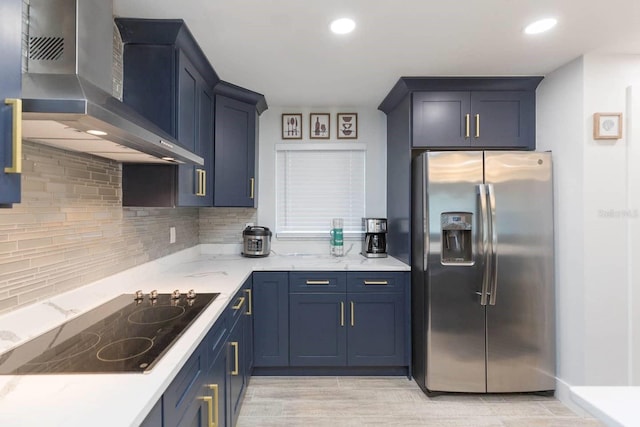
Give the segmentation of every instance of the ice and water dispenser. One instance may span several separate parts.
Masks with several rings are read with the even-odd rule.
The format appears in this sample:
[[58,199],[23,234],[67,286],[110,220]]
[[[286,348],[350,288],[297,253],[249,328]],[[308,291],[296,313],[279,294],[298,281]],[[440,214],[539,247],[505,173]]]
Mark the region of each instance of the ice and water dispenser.
[[442,239],[441,260],[442,264],[449,265],[453,264],[468,265],[473,264],[472,255],[472,214],[467,212],[445,212],[441,214],[441,235]]

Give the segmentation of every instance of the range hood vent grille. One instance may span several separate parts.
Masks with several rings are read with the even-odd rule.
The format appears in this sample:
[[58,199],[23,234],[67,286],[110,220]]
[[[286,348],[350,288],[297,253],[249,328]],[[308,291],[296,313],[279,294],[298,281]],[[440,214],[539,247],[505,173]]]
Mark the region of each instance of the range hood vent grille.
[[56,61],[61,59],[64,53],[64,37],[30,37],[29,42],[29,60],[48,61]]

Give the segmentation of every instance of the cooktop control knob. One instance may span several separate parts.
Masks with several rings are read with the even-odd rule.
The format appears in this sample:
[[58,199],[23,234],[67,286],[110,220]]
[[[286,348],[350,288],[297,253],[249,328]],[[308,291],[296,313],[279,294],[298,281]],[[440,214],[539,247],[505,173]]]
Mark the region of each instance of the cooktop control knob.
[[189,290],[186,297],[188,298],[186,299],[195,299],[196,295],[195,291],[192,289],[190,290]]
[[137,301],[142,300],[144,296],[143,292],[141,290],[137,290],[135,293],[135,298],[133,298]]
[[154,289],[150,292],[149,297],[152,300],[156,300],[158,297],[158,291]]
[[171,299],[179,299],[180,297],[180,291],[177,289],[172,292]]

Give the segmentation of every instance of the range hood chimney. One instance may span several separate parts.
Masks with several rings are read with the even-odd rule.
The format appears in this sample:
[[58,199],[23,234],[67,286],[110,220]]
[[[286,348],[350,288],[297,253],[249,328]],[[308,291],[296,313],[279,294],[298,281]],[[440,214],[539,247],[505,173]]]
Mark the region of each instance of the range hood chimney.
[[112,95],[113,43],[114,28],[112,0],[23,0],[23,68],[22,89],[23,111],[23,139],[76,151],[80,151],[123,162],[146,163],[187,163],[203,165],[203,158],[181,147],[175,139]]

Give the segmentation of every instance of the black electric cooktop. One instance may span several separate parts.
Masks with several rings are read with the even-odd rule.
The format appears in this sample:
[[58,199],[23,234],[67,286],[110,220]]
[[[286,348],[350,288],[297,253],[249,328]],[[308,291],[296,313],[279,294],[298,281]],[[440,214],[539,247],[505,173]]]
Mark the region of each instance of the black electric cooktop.
[[28,374],[144,372],[150,370],[153,366],[199,315],[219,294],[208,293],[189,298],[185,295],[158,294],[157,299],[133,294],[124,294],[52,330],[0,355],[0,374]]

